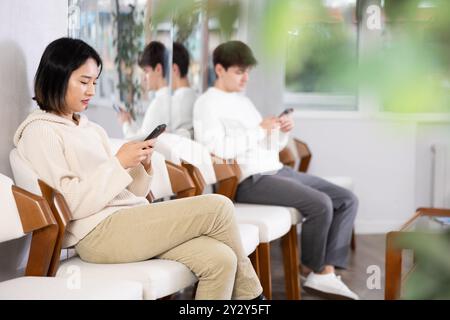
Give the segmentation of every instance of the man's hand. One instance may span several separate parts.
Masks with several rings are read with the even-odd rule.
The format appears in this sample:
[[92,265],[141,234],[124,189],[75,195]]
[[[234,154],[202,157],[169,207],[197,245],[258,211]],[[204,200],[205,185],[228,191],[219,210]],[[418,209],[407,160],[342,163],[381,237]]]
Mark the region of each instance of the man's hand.
[[122,110],[117,114],[119,122],[123,125],[125,123],[130,123],[132,122],[132,118],[129,112]]
[[279,118],[280,127],[280,131],[284,133],[286,133],[290,131],[294,128],[294,122],[291,116],[287,115],[283,115],[283,116]]
[[280,128],[280,123],[278,118],[271,116],[273,117],[268,117],[263,119],[263,121],[259,125],[269,133],[271,132],[271,130]]

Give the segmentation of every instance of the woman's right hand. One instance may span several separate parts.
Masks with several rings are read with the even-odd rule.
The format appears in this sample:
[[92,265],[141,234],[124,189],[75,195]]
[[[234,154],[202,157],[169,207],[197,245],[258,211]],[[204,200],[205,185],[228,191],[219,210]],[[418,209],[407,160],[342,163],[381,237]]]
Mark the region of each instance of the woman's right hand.
[[148,140],[146,141],[133,141],[126,143],[120,147],[116,155],[116,156],[124,169],[132,168],[138,166],[143,160],[147,159],[147,157],[151,155],[153,151],[154,140]]

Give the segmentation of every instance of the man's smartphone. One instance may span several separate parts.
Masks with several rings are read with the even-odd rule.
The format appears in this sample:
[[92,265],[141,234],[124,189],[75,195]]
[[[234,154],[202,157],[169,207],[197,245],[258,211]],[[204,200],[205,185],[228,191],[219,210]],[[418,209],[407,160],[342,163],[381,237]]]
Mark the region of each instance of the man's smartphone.
[[160,124],[162,125],[158,125],[145,139],[145,141],[148,140],[157,138],[158,136],[164,132],[167,126],[165,125],[167,124]]
[[288,108],[286,109],[278,116],[279,118],[285,115],[288,115],[294,111],[294,109],[292,108]]

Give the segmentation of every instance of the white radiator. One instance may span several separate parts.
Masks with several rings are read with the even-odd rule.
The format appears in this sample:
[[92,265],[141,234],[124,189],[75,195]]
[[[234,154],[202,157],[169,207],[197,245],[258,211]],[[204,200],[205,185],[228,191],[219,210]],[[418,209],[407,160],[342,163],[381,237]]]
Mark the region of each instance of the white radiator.
[[432,162],[433,166],[433,170],[432,199],[432,206],[438,208],[450,208],[450,159],[448,153],[449,148],[445,145],[439,145],[434,145],[431,147],[433,160]]

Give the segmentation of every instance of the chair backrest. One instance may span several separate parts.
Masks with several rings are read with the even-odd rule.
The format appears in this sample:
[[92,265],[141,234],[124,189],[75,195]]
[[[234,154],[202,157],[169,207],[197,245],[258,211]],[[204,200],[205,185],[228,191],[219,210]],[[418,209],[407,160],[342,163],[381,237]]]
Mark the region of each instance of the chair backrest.
[[58,232],[58,226],[45,199],[16,186],[12,182],[10,178],[0,174],[0,240],[1,242],[17,238],[32,232],[32,237],[28,261],[25,273],[26,276],[46,276],[54,249]]
[[197,189],[196,194],[201,194],[203,191],[202,186],[216,183],[217,181],[210,154],[201,144],[182,136],[168,133],[163,133],[158,139],[155,145],[155,150],[163,154],[166,158],[168,160],[175,164],[184,166],[189,171]]
[[298,171],[303,172],[307,172],[312,156],[311,152],[307,144],[304,142],[296,138],[293,139],[295,145],[298,157],[300,161]]
[[166,165],[168,173],[170,178],[172,189],[176,195],[177,198],[181,198],[190,197],[196,195],[196,186],[193,181],[188,171],[185,167],[178,165],[166,160]]
[[196,195],[202,194],[206,186],[216,184],[216,193],[224,195],[232,199],[234,199],[240,176],[240,170],[235,161],[231,160],[226,161],[210,154],[207,148],[195,141],[175,135],[165,133],[159,137],[155,149],[164,154],[166,158],[186,168],[192,179],[196,188]]
[[292,147],[289,145],[287,146],[279,152],[279,156],[280,162],[284,165],[288,166],[294,169],[296,164],[296,157],[293,151],[292,152]]
[[31,169],[31,165],[24,159],[20,155],[17,149],[15,147],[10,153],[10,163],[16,185],[32,193],[37,195],[41,195],[41,191],[38,184],[38,175]]

